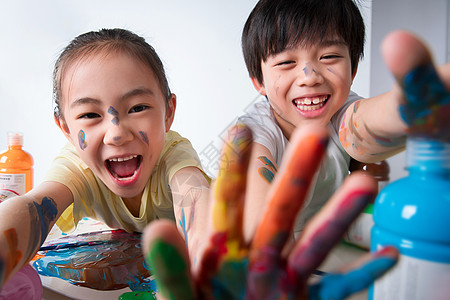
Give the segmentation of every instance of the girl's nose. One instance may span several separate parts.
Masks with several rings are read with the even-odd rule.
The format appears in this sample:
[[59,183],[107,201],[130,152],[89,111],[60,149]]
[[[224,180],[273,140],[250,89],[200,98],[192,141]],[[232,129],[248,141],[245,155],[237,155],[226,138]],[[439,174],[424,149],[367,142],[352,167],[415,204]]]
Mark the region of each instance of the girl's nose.
[[104,137],[104,144],[120,146],[132,140],[133,139],[133,135],[128,124],[125,122],[120,120],[119,115],[116,111],[110,115],[109,120],[105,120],[106,131]]

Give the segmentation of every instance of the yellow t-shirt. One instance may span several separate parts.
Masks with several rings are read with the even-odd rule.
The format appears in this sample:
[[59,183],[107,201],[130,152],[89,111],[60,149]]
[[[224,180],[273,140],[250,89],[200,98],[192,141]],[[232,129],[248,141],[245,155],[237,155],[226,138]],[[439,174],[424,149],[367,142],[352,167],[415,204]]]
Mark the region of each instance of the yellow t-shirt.
[[111,192],[108,188],[89,168],[81,159],[76,152],[75,148],[72,144],[68,143],[54,160],[50,169],[46,174],[45,181],[53,181],[61,183],[67,186],[73,194],[74,203],[66,209],[56,223],[62,231],[69,232],[75,229],[79,221],[84,217],[89,217],[103,222],[113,228],[121,228],[130,232],[135,231],[141,232],[147,224],[153,220],[163,218],[175,220],[174,215],[172,197],[170,190],[170,183],[173,176],[180,169],[191,166],[202,169],[200,161],[196,152],[189,141],[173,131],[169,131],[166,135],[165,143],[159,159],[147,183],[142,197],[139,217],[134,217],[124,203],[121,197]]

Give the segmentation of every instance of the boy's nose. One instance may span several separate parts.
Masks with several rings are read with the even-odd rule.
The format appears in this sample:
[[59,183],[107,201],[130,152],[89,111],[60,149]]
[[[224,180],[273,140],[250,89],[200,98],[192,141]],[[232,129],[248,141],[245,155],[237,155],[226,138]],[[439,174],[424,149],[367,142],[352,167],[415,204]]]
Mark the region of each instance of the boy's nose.
[[323,83],[323,78],[320,73],[318,69],[314,67],[314,65],[310,63],[306,63],[304,67],[299,71],[299,74],[297,80],[298,85],[314,86],[314,85]]
[[112,118],[110,121],[105,121],[107,122],[106,126],[106,130],[103,142],[108,145],[114,145],[119,146],[131,141],[133,139],[133,135],[128,125],[124,122],[117,122],[117,119]]

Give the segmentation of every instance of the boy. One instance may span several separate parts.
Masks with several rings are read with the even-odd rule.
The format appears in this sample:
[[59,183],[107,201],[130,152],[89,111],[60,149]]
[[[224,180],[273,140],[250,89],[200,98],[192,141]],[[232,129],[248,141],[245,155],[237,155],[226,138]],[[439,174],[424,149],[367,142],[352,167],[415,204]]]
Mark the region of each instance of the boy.
[[331,136],[326,156],[317,174],[315,185],[294,230],[296,236],[314,213],[320,209],[347,176],[350,157],[363,162],[375,162],[388,158],[404,149],[407,126],[401,119],[398,109],[403,100],[400,90],[394,90],[370,99],[362,99],[350,90],[363,51],[365,30],[363,19],[355,3],[350,0],[311,1],[307,0],[260,0],[251,13],[245,25],[242,36],[242,45],[244,57],[253,85],[267,99],[253,104],[246,114],[238,119],[252,129],[255,139],[253,158],[249,171],[248,197],[252,200],[246,210],[246,237],[251,236],[265,205],[261,205],[274,173],[280,164],[289,140],[296,128],[308,126],[327,126]]

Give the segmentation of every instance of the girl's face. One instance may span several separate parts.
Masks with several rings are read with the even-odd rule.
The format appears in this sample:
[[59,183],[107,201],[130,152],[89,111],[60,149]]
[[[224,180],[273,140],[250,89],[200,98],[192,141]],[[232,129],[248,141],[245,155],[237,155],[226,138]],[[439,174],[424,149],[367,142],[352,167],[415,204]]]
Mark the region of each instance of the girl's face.
[[125,199],[140,199],[146,184],[157,162],[163,147],[166,133],[172,124],[176,103],[175,94],[170,100],[168,106],[153,71],[148,67],[136,59],[122,53],[108,54],[100,53],[88,56],[71,64],[64,74],[62,85],[62,108],[63,118],[61,128],[69,140],[75,147],[80,157],[87,165],[104,183],[111,191]]
[[256,79],[252,79],[257,90],[263,95],[267,96],[270,102],[277,120],[285,135],[289,138],[295,128],[307,124],[316,124],[322,126],[326,126],[332,117],[347,99],[354,76],[352,72],[349,50],[348,46],[342,42],[336,37],[319,44],[311,45],[307,47],[299,46],[287,49],[278,54],[269,56],[266,61],[261,63],[263,78],[264,83],[259,83]]

